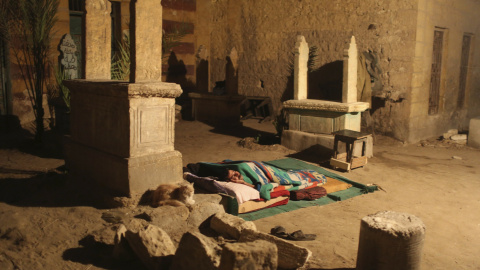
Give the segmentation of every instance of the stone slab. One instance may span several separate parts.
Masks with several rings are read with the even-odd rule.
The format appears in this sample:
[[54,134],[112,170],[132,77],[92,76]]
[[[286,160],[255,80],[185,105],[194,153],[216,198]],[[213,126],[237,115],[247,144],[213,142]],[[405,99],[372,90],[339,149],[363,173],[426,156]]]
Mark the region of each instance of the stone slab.
[[109,190],[114,194],[124,196],[130,196],[135,193],[142,193],[149,189],[154,189],[160,184],[172,183],[181,181],[182,169],[182,157],[180,152],[176,151],[170,151],[136,157],[126,158],[114,155],[73,141],[67,137],[64,144],[65,157],[66,165],[69,170],[69,174],[84,181],[96,184]]
[[288,109],[289,125],[289,130],[296,130],[313,133],[330,134],[333,132],[345,129],[360,131],[361,127],[361,113],[355,112],[350,113],[310,110],[292,109]]
[[288,100],[283,103],[284,108],[289,109],[315,110],[321,111],[340,112],[362,112],[366,110],[370,107],[369,103],[363,102],[342,103],[342,102],[327,101],[321,100],[306,99],[304,100]]
[[223,236],[231,238],[238,240],[241,234],[242,230],[247,229],[257,231],[256,227],[254,223],[250,221],[246,221],[239,217],[231,215],[227,213],[218,213],[211,217],[210,223],[210,227],[218,233]]
[[258,240],[264,240],[273,243],[277,246],[278,254],[278,267],[282,269],[296,269],[304,266],[311,256],[312,252],[306,248],[297,245],[289,242],[285,240],[272,235],[268,234],[247,229],[242,231],[239,242],[252,242]]
[[195,93],[189,93],[189,96],[192,100],[192,113],[195,120],[206,122],[218,126],[235,126],[240,125],[240,106],[245,97],[240,95],[219,95]]
[[[297,151],[312,150],[313,147],[317,151],[329,151],[329,155],[333,155],[334,137],[333,135],[321,134],[316,134],[295,130],[284,130],[282,134],[281,143],[284,146],[290,149]],[[366,154],[367,158],[373,157],[373,139],[370,135],[367,139]],[[361,146],[355,148],[354,156],[360,156],[361,152]],[[339,142],[338,150],[343,151],[345,148],[345,143]]]
[[480,148],[480,117],[475,117],[477,118],[473,118],[470,120],[468,138],[468,146],[478,148]]
[[222,250],[221,261],[219,267],[220,270],[226,270],[257,269],[266,270],[270,269],[273,270],[277,269],[278,259],[278,255],[277,246],[270,242],[261,240],[245,243],[226,243]]

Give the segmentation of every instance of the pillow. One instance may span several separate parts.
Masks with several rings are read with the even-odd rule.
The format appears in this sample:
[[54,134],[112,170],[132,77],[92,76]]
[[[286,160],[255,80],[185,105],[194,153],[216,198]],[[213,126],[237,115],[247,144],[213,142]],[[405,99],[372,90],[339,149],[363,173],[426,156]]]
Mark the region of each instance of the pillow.
[[246,201],[255,200],[260,198],[260,192],[255,189],[242,184],[230,182],[216,181],[215,182],[224,187],[227,191],[228,195],[235,196],[239,204],[241,204]]

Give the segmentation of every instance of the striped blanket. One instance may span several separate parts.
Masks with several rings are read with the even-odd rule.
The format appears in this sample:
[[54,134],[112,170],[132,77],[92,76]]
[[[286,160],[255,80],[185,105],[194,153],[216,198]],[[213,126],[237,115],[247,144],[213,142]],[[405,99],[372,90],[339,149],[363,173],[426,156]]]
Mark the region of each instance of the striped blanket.
[[203,166],[209,167],[210,169],[219,173],[226,168],[229,169],[239,171],[246,182],[255,185],[260,194],[261,198],[269,200],[270,198],[270,193],[281,190],[286,190],[290,191],[302,189],[324,184],[325,184],[327,180],[325,176],[313,170],[292,170],[286,171],[276,167],[261,162],[253,161],[233,161],[227,160],[220,163],[199,163]]

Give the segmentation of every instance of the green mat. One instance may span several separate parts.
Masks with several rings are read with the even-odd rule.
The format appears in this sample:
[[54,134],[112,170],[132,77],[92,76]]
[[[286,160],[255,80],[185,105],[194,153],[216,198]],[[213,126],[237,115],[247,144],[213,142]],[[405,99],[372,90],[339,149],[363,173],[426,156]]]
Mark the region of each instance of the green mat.
[[338,201],[345,200],[360,195],[376,191],[377,190],[377,186],[367,186],[353,181],[349,179],[326,170],[318,166],[313,165],[297,159],[288,158],[278,160],[263,162],[266,164],[271,165],[286,170],[296,170],[303,169],[314,170],[326,176],[346,182],[352,185],[349,189],[328,194],[324,197],[318,199],[314,201],[290,201],[285,205],[265,209],[249,213],[239,214],[239,217],[243,218],[244,220],[251,221],[299,209],[311,206],[315,206],[324,205]]

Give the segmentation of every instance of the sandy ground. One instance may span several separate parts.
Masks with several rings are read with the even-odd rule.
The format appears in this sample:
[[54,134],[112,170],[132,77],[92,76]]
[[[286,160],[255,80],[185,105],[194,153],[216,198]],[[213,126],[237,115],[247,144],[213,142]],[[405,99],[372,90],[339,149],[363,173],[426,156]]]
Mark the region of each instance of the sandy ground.
[[[364,168],[356,169],[349,173],[337,172],[355,181],[366,184],[375,183],[384,190],[324,206],[311,207],[278,215],[255,221],[258,229],[268,233],[273,226],[282,225],[290,232],[297,230],[317,235],[316,241],[294,242],[309,249],[314,253],[308,265],[310,269],[355,269],[361,217],[385,210],[410,213],[418,217],[426,224],[426,237],[422,255],[422,269],[480,269],[480,159],[480,150],[440,142],[432,140],[422,144],[406,145],[388,138],[377,136],[374,148],[374,156]],[[25,134],[15,133],[0,133],[0,269],[138,269],[142,266],[120,264],[112,260],[111,255],[114,227],[100,218],[103,212],[110,211],[111,205],[99,203],[88,195],[89,187],[71,185],[64,175],[60,136],[54,132],[47,132],[44,146],[39,146],[31,142]],[[180,121],[176,125],[176,135],[175,148],[183,154],[184,165],[201,161],[219,162],[224,159],[271,160],[289,156],[303,159],[310,162],[325,164],[325,155],[317,153],[297,153],[279,146],[257,146],[253,149],[238,146],[236,142],[245,137],[253,137],[275,131],[271,122],[260,123],[252,119],[245,121],[243,129],[218,130],[199,122]]]

